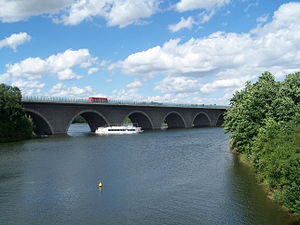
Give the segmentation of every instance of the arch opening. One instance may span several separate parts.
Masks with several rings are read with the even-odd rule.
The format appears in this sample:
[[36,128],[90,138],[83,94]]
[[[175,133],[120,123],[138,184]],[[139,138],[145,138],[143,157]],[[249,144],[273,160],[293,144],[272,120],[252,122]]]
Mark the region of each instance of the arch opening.
[[84,111],[77,114],[73,117],[69,123],[67,130],[67,133],[77,133],[94,132],[98,127],[107,126],[108,124],[107,120],[99,113],[95,111]]
[[221,114],[218,118],[216,125],[218,127],[219,127],[223,126],[224,120],[224,114]]
[[162,122],[161,126],[166,129],[166,128],[170,129],[177,128],[184,128],[186,127],[185,122],[183,118],[179,113],[175,112],[170,112],[172,113],[167,114]]
[[198,116],[197,114],[193,121],[193,127],[210,127],[211,125],[211,123],[207,115],[203,113],[199,113]]
[[136,126],[142,127],[143,130],[151,130],[153,129],[153,125],[151,120],[148,115],[142,112],[135,112],[131,113],[127,116],[125,118],[123,122],[125,124],[132,124]]
[[29,116],[30,116],[33,122],[34,126],[33,130],[34,134],[39,135],[49,135],[53,134],[52,128],[51,127],[49,123],[44,117],[37,113],[32,111],[27,111],[26,109],[25,113]]

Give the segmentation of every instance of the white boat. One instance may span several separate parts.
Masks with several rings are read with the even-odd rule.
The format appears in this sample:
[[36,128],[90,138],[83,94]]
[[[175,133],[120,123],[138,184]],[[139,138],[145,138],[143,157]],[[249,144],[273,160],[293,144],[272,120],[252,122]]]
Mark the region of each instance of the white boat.
[[113,134],[111,135],[118,134],[116,135],[125,134],[137,134],[143,132],[142,128],[141,127],[137,127],[132,125],[123,125],[121,126],[112,126],[102,127],[98,127],[95,132],[97,134],[106,135],[108,135]]

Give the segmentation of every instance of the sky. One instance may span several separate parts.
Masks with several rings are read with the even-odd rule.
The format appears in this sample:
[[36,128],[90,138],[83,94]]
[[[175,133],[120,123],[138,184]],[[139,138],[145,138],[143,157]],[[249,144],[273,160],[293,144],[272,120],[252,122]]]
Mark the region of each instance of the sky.
[[82,97],[96,96],[119,100],[168,102],[172,103],[228,105],[234,93],[242,88],[248,80],[255,82],[263,72],[270,71],[279,80],[283,80],[286,74],[300,71],[300,1],[267,0],[0,0],[0,82],[19,87],[25,96]]

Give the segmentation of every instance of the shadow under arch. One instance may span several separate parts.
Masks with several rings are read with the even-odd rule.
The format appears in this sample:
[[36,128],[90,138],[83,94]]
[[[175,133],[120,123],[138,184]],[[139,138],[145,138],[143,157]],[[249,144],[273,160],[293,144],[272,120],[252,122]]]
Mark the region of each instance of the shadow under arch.
[[179,113],[175,111],[174,111],[167,113],[164,117],[161,124],[166,123],[168,124],[168,128],[186,128],[186,123],[182,115]]
[[74,120],[74,119],[80,115],[81,116],[85,119],[89,126],[91,131],[94,132],[99,127],[109,125],[109,123],[107,119],[100,113],[94,110],[83,110],[74,115],[68,123],[67,127],[66,128],[66,133],[67,133],[69,129],[71,124]]
[[127,117],[133,122],[131,123],[136,124],[141,127],[142,127],[143,130],[152,130],[153,128],[153,123],[151,119],[145,112],[141,111],[135,111],[131,112],[127,115],[124,117],[123,122]]
[[31,109],[25,109],[25,113],[31,117],[33,121],[34,125],[34,129],[33,130],[35,134],[40,135],[51,135],[54,133],[51,125],[49,122],[43,115],[36,111]]
[[204,112],[200,112],[194,116],[193,121],[193,127],[210,127],[211,125],[211,120],[209,116]]
[[219,127],[223,125],[224,121],[224,113],[220,114],[217,120],[216,126]]

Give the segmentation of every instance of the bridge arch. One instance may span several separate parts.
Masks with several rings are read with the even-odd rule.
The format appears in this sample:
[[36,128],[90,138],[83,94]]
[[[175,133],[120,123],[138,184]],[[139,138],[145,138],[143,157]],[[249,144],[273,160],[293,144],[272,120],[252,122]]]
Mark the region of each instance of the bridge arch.
[[212,124],[210,117],[204,112],[200,112],[196,114],[193,119],[193,127],[210,127]]
[[224,121],[224,113],[221,113],[218,117],[216,124],[217,127],[219,127],[223,125]]
[[69,121],[67,125],[66,130],[65,132],[67,133],[70,126],[74,119],[80,115],[81,116],[85,119],[89,126],[91,131],[94,132],[97,128],[102,126],[109,125],[109,123],[108,121],[102,114],[95,110],[82,110],[73,116]]
[[54,134],[53,129],[50,123],[49,122],[43,115],[36,111],[32,109],[25,109],[25,113],[31,117],[33,121],[34,125],[34,129],[33,130],[35,134],[40,135],[49,135]]
[[168,124],[168,128],[186,128],[186,122],[181,114],[175,111],[173,111],[168,113],[167,113],[164,117],[161,124],[166,123]]
[[123,119],[123,121],[128,117],[133,123],[138,125],[138,126],[142,127],[143,130],[152,130],[154,126],[153,127],[153,123],[149,115],[146,113],[142,111],[133,111],[126,115]]

